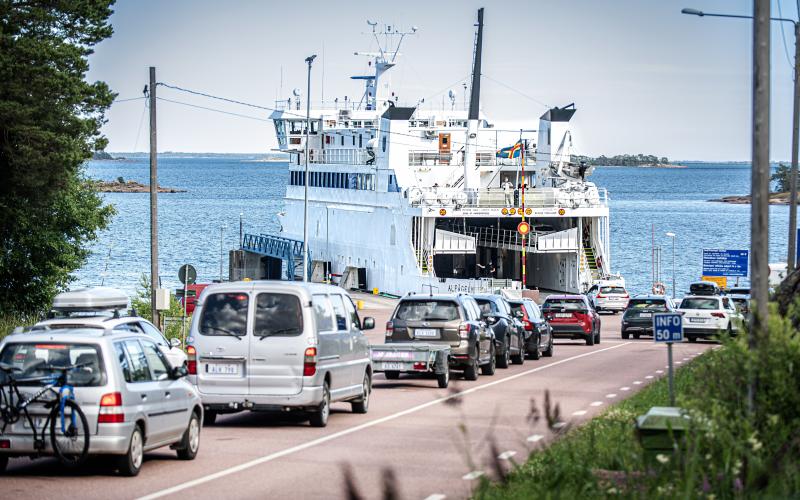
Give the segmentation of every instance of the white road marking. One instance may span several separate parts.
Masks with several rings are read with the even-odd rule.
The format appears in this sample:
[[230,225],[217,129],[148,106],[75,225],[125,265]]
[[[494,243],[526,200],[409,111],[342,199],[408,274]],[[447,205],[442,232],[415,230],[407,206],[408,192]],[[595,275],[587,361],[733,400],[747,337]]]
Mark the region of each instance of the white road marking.
[[601,406],[604,403],[601,401],[595,401],[591,403],[590,406],[595,407]]
[[509,459],[517,454],[517,452],[513,450],[508,450],[498,455],[498,459],[503,460],[509,460]]
[[474,480],[484,475],[485,474],[483,471],[477,470],[469,473],[463,476],[462,477],[463,480],[467,480],[469,481]]
[[566,422],[564,422],[558,421],[560,422],[555,422],[552,426],[553,429],[559,429],[564,427],[565,425],[566,427]]
[[620,390],[623,391],[629,391],[630,389],[630,387],[626,386],[622,387],[620,387]]
[[380,418],[294,446],[231,467],[148,494],[138,498],[137,500],[152,500],[166,496],[240,472],[261,464],[267,463],[275,460],[328,442],[350,434],[382,424],[448,401],[513,380],[553,367],[610,350],[616,349],[634,343],[626,342],[602,349],[590,351],[490,382],[444,396]]
[[647,379],[652,379],[655,377],[652,375],[648,375],[644,377]]
[[442,494],[432,494],[427,497],[423,500],[443,500],[447,498],[446,495]]
[[641,381],[637,380],[632,383],[635,385],[641,385],[642,383]]
[[618,395],[615,393],[610,393],[605,396],[607,398],[614,398]]
[[660,370],[656,370],[655,373],[661,374],[665,372],[664,371],[659,369]]
[[581,416],[586,414],[588,412],[585,410],[577,410],[572,413],[573,416]]
[[543,439],[545,437],[544,436],[539,434],[536,434],[529,436],[527,439],[528,442],[537,442]]
[[688,361],[689,359],[688,357],[684,357],[683,359],[682,357],[682,361]]
[[676,361],[675,364],[681,364],[684,362],[682,361]]

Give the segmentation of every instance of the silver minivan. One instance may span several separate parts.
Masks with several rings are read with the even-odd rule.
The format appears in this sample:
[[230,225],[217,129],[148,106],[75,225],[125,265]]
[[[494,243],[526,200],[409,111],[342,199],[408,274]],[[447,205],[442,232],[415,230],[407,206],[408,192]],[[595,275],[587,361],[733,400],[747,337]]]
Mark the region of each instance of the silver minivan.
[[[67,381],[74,389],[75,400],[85,416],[88,427],[89,455],[113,455],[112,465],[123,475],[133,476],[139,473],[145,452],[170,445],[181,459],[194,460],[199,448],[203,413],[200,399],[195,388],[185,379],[186,367],[171,367],[157,345],[147,335],[136,333],[113,334],[94,328],[72,328],[12,334],[3,339],[0,345],[0,364],[17,382],[23,402],[42,389],[42,380],[60,368],[75,366],[67,375]],[[48,456],[54,453],[49,440],[43,439],[41,431],[35,443],[31,422],[38,430],[46,432],[47,415],[52,411],[48,405],[56,396],[48,392],[26,408],[32,420],[23,417],[9,422],[0,417],[0,471],[4,471],[10,458]],[[8,387],[3,387],[4,401],[8,401]]]
[[327,426],[331,401],[350,401],[354,413],[367,413],[372,379],[369,343],[362,330],[374,328],[374,318],[361,320],[349,295],[341,288],[329,285],[280,281],[245,281],[209,285],[202,293],[194,312],[187,347],[189,377],[199,391],[205,411],[205,422],[211,424],[218,414],[242,411],[277,411],[300,410],[309,412],[311,426]]

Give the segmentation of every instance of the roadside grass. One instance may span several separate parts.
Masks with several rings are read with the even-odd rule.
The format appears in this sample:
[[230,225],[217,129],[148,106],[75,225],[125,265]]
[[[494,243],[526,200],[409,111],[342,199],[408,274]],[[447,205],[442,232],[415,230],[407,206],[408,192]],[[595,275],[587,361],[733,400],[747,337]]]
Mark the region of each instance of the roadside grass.
[[[545,498],[559,499],[620,497],[627,498],[800,498],[800,337],[788,321],[773,311],[769,325],[769,334],[762,342],[758,357],[747,347],[746,336],[722,340],[723,348],[706,352],[677,370],[675,380],[678,406],[687,410],[691,418],[689,429],[673,455],[662,455],[648,460],[635,434],[635,418],[654,406],[669,406],[667,377],[659,379],[631,397],[612,406],[590,421],[565,433],[554,433],[552,442],[535,449],[525,462],[482,482],[474,493],[474,498],[483,500]],[[755,414],[749,414],[747,408],[747,380],[755,373],[758,381]]]
[[33,324],[34,320],[20,316],[9,315],[7,316],[0,316],[0,339],[2,339],[13,331],[13,329],[19,326],[23,326]]

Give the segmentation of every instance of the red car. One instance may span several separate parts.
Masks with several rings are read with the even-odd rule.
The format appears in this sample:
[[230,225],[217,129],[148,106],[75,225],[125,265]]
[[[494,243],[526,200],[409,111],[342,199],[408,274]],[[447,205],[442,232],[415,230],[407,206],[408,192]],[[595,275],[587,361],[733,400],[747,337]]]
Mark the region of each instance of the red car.
[[549,323],[552,329],[552,335],[556,338],[583,339],[589,346],[600,343],[601,320],[599,316],[585,295],[549,295],[542,305],[542,311],[545,318]]

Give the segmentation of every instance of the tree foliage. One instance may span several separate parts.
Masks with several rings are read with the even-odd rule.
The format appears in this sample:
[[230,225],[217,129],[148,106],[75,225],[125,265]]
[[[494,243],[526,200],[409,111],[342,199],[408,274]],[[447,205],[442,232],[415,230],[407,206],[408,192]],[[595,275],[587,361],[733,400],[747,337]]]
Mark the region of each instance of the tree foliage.
[[105,113],[115,96],[104,82],[89,83],[85,79],[92,47],[113,33],[109,20],[113,0],[0,0],[0,152],[0,314],[33,312],[47,305],[54,294],[69,282],[71,273],[82,265],[88,254],[86,243],[95,238],[96,232],[107,225],[113,212],[86,182],[82,173],[83,165],[95,150],[104,148],[107,142],[100,133]]
[[667,165],[670,163],[668,157],[660,157],[653,155],[635,154],[626,154],[622,155],[617,155],[610,157],[603,155],[597,157],[579,156],[573,155],[573,161],[578,162],[583,161],[590,165],[603,166],[640,166],[645,165],[649,166],[660,165]]
[[790,175],[791,169],[789,164],[780,163],[773,174],[771,175],[770,180],[776,183],[776,192],[788,192],[790,189]]

